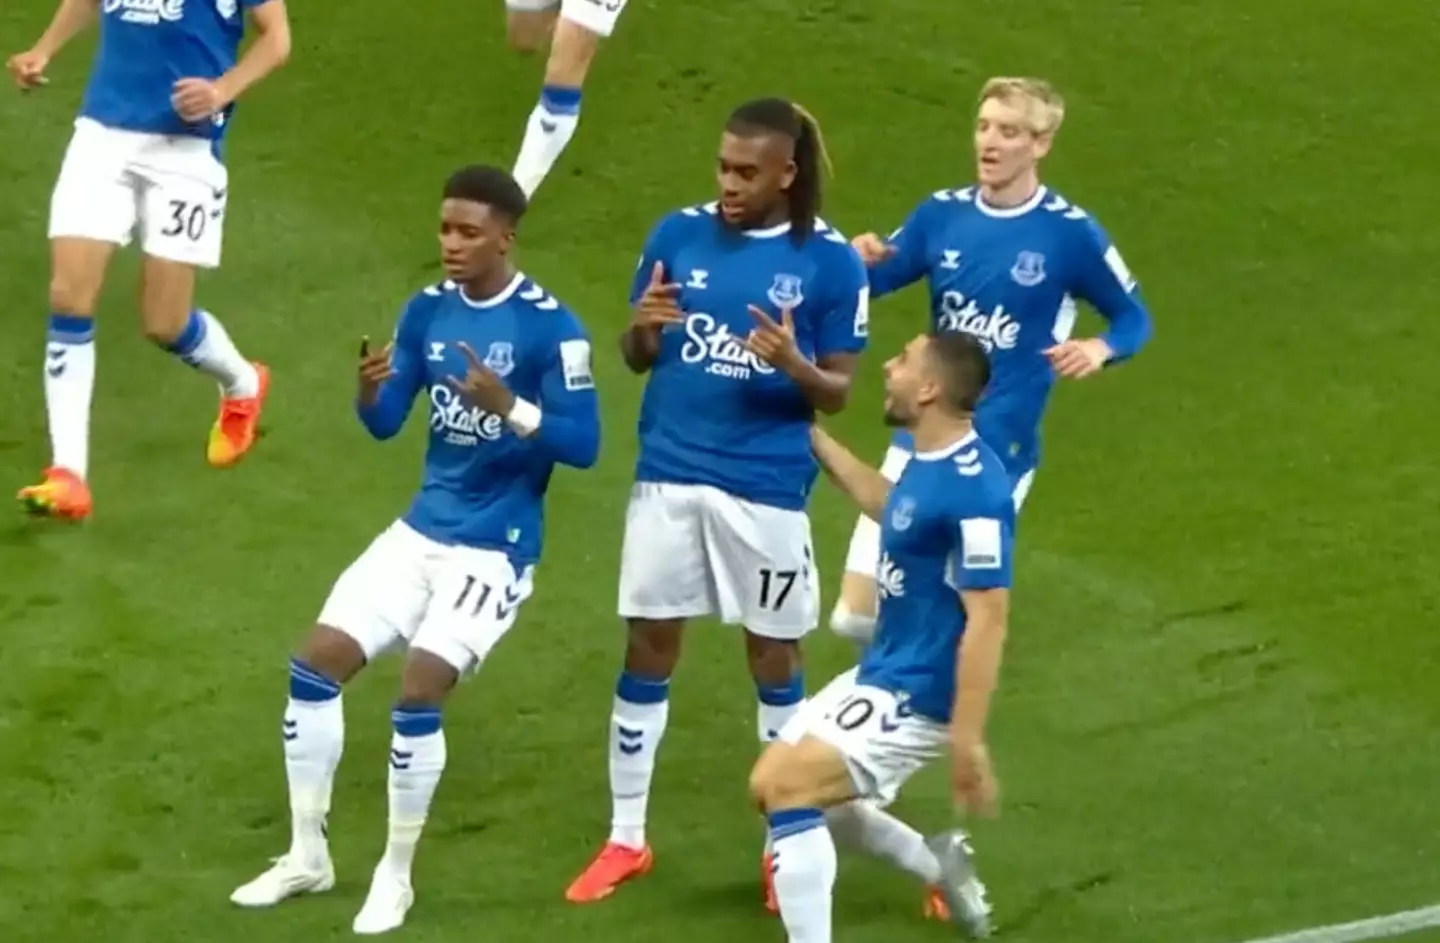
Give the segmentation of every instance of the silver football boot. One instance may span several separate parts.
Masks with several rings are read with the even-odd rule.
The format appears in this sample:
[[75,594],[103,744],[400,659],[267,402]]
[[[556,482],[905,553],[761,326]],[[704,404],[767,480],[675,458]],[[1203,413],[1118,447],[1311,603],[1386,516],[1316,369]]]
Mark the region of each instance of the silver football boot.
[[927,845],[940,862],[941,878],[938,888],[951,912],[951,920],[973,939],[987,939],[992,933],[991,917],[992,913],[985,887],[976,874],[973,851],[966,833],[961,829],[955,828],[927,838]]

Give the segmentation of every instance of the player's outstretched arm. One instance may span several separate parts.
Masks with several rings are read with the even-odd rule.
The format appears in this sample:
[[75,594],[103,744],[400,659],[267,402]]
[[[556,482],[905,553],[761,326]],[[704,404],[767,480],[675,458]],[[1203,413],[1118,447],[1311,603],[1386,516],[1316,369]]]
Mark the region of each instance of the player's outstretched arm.
[[819,427],[814,426],[811,433],[812,449],[819,464],[836,485],[851,498],[865,515],[878,522],[882,518],[892,485],[880,472],[868,465]]
[[510,425],[522,436],[531,437],[556,462],[582,469],[592,467],[598,459],[601,433],[599,402],[593,378],[591,342],[576,324],[559,343],[555,360],[543,378],[540,404],[532,404],[517,398],[509,416]]
[[214,82],[221,108],[233,102],[250,88],[284,64],[290,56],[292,41],[287,9],[284,0],[242,0],[242,4],[249,8],[252,22],[258,36],[233,68]]
[[931,197],[919,205],[901,225],[883,240],[872,233],[863,234],[851,242],[867,265],[871,296],[878,298],[907,287],[922,279],[928,272],[929,265],[927,245],[931,219],[936,213],[936,198]]

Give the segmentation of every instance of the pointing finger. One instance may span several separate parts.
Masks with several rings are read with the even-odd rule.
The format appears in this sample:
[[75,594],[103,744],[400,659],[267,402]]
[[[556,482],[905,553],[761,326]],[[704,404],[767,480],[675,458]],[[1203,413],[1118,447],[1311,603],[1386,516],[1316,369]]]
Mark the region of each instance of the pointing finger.
[[484,368],[483,362],[469,345],[465,341],[460,341],[455,345],[462,353],[471,366],[478,371]]
[[753,318],[764,328],[779,329],[780,325],[773,320],[766,311],[755,305],[748,305],[748,309]]

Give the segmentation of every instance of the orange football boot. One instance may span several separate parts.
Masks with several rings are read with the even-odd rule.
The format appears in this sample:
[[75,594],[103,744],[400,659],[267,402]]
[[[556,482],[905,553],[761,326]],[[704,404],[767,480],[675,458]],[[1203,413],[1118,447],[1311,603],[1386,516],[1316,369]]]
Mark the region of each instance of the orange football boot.
[[923,910],[923,915],[926,919],[944,922],[952,922],[952,917],[950,909],[941,892],[938,888],[932,886],[927,888],[926,897]]
[[17,494],[17,500],[22,503],[30,514],[74,521],[82,520],[90,516],[93,508],[91,493],[83,478],[71,471],[57,466],[45,470],[43,482],[21,489]]
[[259,421],[270,386],[270,369],[257,361],[254,365],[258,376],[257,396],[246,398],[222,397],[218,417],[210,432],[207,448],[207,459],[210,465],[219,468],[231,467],[240,461],[256,442]]
[[566,890],[566,899],[573,903],[589,903],[602,900],[611,895],[619,885],[630,879],[648,874],[654,863],[654,853],[648,845],[638,850],[612,842],[608,842],[587,868]]

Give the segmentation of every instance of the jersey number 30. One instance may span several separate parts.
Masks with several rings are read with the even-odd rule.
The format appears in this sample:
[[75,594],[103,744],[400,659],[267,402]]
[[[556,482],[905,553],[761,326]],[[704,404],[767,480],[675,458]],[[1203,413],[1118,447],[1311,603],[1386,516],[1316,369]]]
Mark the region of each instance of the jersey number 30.
[[204,206],[180,200],[169,200],[170,220],[161,234],[170,238],[183,235],[193,242],[199,241],[205,233],[208,215]]

